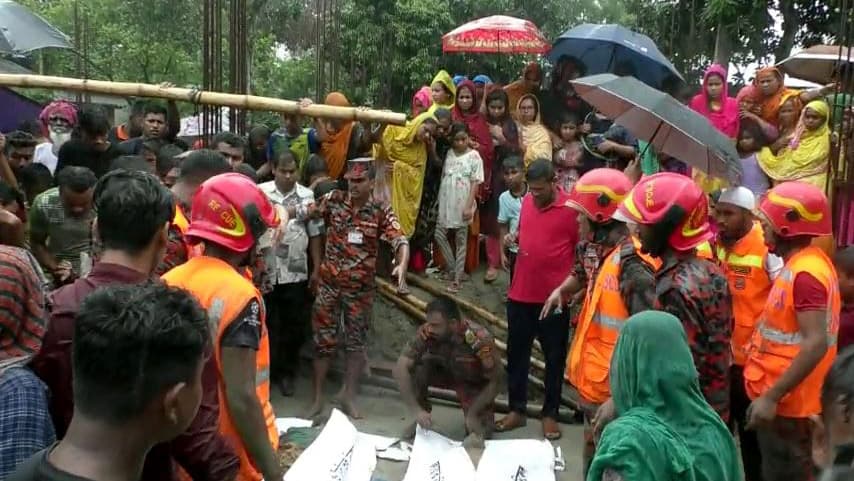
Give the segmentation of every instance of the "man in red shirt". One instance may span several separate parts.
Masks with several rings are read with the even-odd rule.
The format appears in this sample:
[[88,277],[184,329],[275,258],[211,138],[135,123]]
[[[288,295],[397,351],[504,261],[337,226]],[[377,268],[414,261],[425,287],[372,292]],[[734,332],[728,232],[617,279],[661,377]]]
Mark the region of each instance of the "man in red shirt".
[[579,236],[576,210],[566,205],[570,196],[556,186],[554,169],[550,159],[537,159],[529,165],[526,175],[530,193],[522,199],[517,242],[519,248],[514,274],[508,294],[507,318],[509,328],[508,332],[507,365],[510,414],[498,421],[496,428],[500,431],[507,431],[526,425],[527,386],[533,340],[538,338],[545,356],[546,371],[544,380],[545,390],[542,418],[544,436],[551,440],[560,438],[561,434],[557,421],[569,336],[569,315],[563,312],[555,312],[539,320],[540,314],[549,295],[570,274],[574,261],[574,251]]
[[[72,349],[75,320],[83,300],[98,287],[120,284],[141,284],[150,280],[163,255],[167,241],[167,232],[174,214],[174,198],[155,176],[137,171],[118,170],[104,176],[96,186],[93,203],[98,214],[96,221],[98,237],[104,249],[98,261],[88,275],[52,293],[50,297],[51,313],[42,348],[31,364],[33,369],[51,390],[50,408],[59,440],[64,437],[70,423],[74,407],[72,391]],[[203,376],[204,393],[201,406],[189,429],[171,442],[155,445],[147,455],[142,480],[165,481],[176,479],[175,460],[194,479],[219,480],[233,480],[237,473],[240,461],[218,431],[219,411],[216,383],[217,373],[212,358],[205,365]]]

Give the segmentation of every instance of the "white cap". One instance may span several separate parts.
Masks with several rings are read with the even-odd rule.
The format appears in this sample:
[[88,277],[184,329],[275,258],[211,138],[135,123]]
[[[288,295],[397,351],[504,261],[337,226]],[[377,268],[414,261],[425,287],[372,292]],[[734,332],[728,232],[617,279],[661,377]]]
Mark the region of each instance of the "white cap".
[[723,190],[717,203],[725,203],[734,205],[750,211],[754,211],[756,201],[753,192],[747,188],[742,186],[728,188]]

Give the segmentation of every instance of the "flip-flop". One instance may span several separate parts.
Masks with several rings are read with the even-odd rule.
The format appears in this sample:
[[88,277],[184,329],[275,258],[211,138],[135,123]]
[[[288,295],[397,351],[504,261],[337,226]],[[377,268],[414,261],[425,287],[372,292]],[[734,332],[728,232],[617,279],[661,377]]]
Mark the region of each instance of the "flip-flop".
[[490,271],[488,270],[484,277],[484,282],[488,284],[496,281],[498,277],[498,273],[496,269],[496,271]]
[[513,413],[512,413],[495,422],[495,431],[500,432],[505,432],[509,431],[523,427],[527,425],[527,418],[518,414],[518,413],[515,414],[519,420],[511,424],[506,421]]
[[560,429],[556,420],[549,418],[543,418],[542,422],[543,434],[545,439],[552,441],[560,439],[562,435]]
[[460,292],[460,287],[458,283],[452,283],[446,287],[446,291],[452,294],[456,294]]

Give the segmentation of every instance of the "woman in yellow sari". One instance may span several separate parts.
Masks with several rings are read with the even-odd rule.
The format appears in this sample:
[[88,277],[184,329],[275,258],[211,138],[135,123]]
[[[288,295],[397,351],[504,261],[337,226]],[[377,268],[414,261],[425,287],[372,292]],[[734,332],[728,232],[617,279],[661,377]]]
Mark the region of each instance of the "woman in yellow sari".
[[525,168],[534,160],[542,158],[551,160],[553,151],[550,133],[540,121],[540,106],[535,94],[524,94],[519,100],[517,106],[517,124],[521,149],[524,153],[523,157]]
[[375,151],[377,162],[384,162],[390,172],[391,198],[391,207],[397,216],[404,234],[409,237],[414,233],[416,220],[419,210],[428,155],[428,150],[432,148],[438,123],[432,113],[426,112],[409,121],[405,126],[387,126]]
[[516,117],[518,104],[522,97],[527,94],[535,94],[539,91],[543,76],[541,68],[537,62],[530,62],[523,70],[521,78],[507,85],[504,89],[508,96],[511,116]]
[[436,75],[431,83],[432,99],[433,103],[427,111],[428,113],[433,114],[439,108],[443,108],[452,109],[454,105],[456,96],[456,87],[451,76],[444,70],[440,70]]
[[759,164],[767,175],[776,183],[787,181],[801,181],[810,183],[826,191],[827,183],[828,164],[830,155],[829,105],[821,99],[809,103],[803,110],[790,142],[775,155],[770,148],[763,148],[758,157]]

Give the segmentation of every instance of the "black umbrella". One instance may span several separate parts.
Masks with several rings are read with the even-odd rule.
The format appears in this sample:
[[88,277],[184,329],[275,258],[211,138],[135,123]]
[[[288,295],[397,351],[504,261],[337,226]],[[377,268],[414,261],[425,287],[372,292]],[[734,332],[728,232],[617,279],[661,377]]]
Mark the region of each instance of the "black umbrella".
[[739,184],[742,176],[741,164],[733,141],[722,134],[705,118],[677,101],[671,96],[653,88],[632,77],[618,77],[612,74],[600,74],[572,80],[575,90],[582,99],[619,125],[624,127],[637,138],[647,141],[660,152],[687,163],[712,176],[726,179],[735,184]]
[[23,54],[36,50],[49,47],[62,48],[71,48],[68,37],[39,16],[17,3],[9,0],[0,0],[0,53]]

